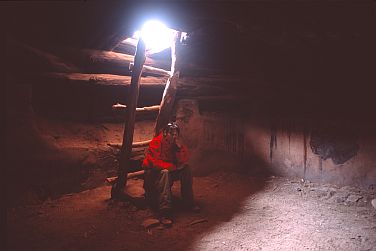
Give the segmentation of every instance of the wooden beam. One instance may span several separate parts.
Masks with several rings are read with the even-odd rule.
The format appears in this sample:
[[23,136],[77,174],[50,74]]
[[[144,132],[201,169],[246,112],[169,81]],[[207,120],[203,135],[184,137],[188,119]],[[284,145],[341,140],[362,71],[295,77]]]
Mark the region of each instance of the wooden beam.
[[[95,74],[73,73],[54,73],[45,73],[39,76],[34,76],[33,79],[36,84],[47,84],[49,85],[61,83],[80,84],[96,85],[111,86],[131,86],[131,76],[124,76],[109,74]],[[166,77],[142,77],[141,80],[142,83],[141,86],[148,86],[150,85],[161,86],[161,87],[166,85]]]
[[160,108],[155,127],[155,136],[159,134],[162,130],[168,123],[170,121],[172,112],[173,112],[173,108],[177,91],[177,85],[179,77],[180,71],[180,61],[179,63],[180,58],[178,56],[180,48],[180,42],[181,32],[177,32],[176,37],[175,35],[175,40],[172,44],[171,49],[171,56],[172,60],[171,69],[171,76],[168,80],[165,88],[160,106]]
[[[143,175],[146,172],[143,170],[139,171],[138,171],[130,173],[127,174],[127,179],[133,178],[139,176]],[[106,178],[106,181],[111,184],[115,183],[118,177],[114,176],[116,177],[110,177]]]
[[147,141],[134,142],[132,145],[134,148],[148,146],[151,141],[152,140],[145,140]]
[[[144,147],[148,146],[151,141],[152,140],[144,140],[146,141],[133,142],[132,144],[132,148]],[[106,145],[113,147],[120,149],[121,149],[122,144],[109,143]]]
[[[136,112],[151,111],[159,111],[160,107],[160,105],[156,105],[152,106],[139,108],[136,108]],[[113,105],[112,108],[116,110],[125,110],[127,106],[122,104],[116,103],[118,104]]]
[[126,114],[126,118],[124,130],[123,139],[120,155],[118,177],[116,184],[112,187],[111,196],[113,198],[124,198],[123,194],[124,188],[126,184],[127,179],[126,179],[129,168],[132,149],[132,145],[133,139],[136,109],[138,100],[139,92],[139,85],[143,67],[145,60],[146,60],[145,51],[146,46],[142,38],[140,38],[137,47],[135,58],[134,66],[132,72],[132,76],[129,95]]
[[[82,69],[89,69],[90,71],[99,72],[108,71],[108,73],[119,74],[124,75],[129,74],[130,69],[131,69],[130,65],[134,62],[134,56],[128,54],[112,52],[113,51],[103,51],[97,50],[85,49],[78,52],[77,58],[74,62],[76,61],[82,64]],[[165,70],[170,65],[165,61],[152,59],[147,57],[145,63],[146,68],[144,73],[163,74],[169,73]],[[154,69],[159,69],[156,71],[152,70]]]
[[[165,70],[150,66],[144,66],[144,68],[142,74],[145,75],[157,76],[166,77],[170,77],[170,71]],[[130,70],[131,69],[133,68],[133,64],[132,62],[129,66]]]

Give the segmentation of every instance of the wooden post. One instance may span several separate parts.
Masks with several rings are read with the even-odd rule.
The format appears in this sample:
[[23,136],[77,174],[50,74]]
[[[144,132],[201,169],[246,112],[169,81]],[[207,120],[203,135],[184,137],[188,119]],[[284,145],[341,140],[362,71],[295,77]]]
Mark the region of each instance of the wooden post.
[[119,165],[118,176],[117,182],[113,185],[111,193],[111,198],[121,198],[123,194],[123,191],[127,181],[126,177],[129,169],[130,159],[132,150],[132,146],[134,130],[134,126],[136,110],[138,101],[139,91],[139,84],[144,62],[146,58],[145,53],[145,45],[144,41],[140,38],[137,46],[132,74],[131,82],[129,91],[129,95],[127,100],[126,117],[123,139],[120,155]]
[[175,40],[172,44],[171,49],[171,56],[172,60],[171,65],[171,76],[168,80],[165,88],[160,106],[160,108],[155,127],[155,136],[157,136],[169,122],[171,113],[173,112],[173,108],[175,100],[177,89],[177,84],[179,77],[180,73],[179,60],[180,59],[177,55],[179,54],[180,45],[181,32],[177,32],[176,37],[175,35]]

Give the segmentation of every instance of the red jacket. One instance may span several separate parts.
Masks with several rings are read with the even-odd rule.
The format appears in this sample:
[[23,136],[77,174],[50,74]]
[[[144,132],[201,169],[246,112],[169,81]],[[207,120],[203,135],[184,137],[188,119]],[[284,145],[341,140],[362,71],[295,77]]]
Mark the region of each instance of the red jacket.
[[187,147],[183,145],[178,149],[171,144],[166,141],[161,133],[152,140],[149,145],[149,148],[145,156],[143,163],[143,168],[156,168],[160,170],[166,169],[170,171],[176,170],[178,166],[187,163],[189,157],[188,155],[188,151]]

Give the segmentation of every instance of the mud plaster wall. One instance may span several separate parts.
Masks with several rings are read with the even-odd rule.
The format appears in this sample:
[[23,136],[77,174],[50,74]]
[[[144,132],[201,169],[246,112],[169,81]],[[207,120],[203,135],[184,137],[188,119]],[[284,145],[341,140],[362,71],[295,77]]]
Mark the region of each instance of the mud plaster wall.
[[368,187],[376,185],[376,155],[376,146],[375,142],[359,133],[353,128],[344,126],[338,127],[334,124],[327,122],[320,124],[309,121],[297,121],[266,119],[252,119],[248,117],[234,116],[217,113],[199,113],[198,102],[192,99],[181,99],[177,105],[177,119],[182,129],[182,135],[185,142],[191,150],[191,158],[190,163],[195,174],[202,175],[216,170],[220,168],[244,170],[250,173],[270,173],[285,176],[301,177],[315,182]]

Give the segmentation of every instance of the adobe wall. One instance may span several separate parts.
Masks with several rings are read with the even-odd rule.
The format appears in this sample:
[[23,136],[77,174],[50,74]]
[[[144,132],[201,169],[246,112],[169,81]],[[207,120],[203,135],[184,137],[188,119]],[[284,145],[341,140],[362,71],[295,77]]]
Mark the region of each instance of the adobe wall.
[[245,170],[251,173],[269,173],[291,177],[300,177],[314,182],[329,183],[340,185],[354,185],[368,188],[376,185],[376,142],[373,138],[366,135],[366,131],[344,123],[325,121],[319,123],[307,120],[298,120],[292,121],[261,118],[253,118],[221,113],[200,113],[198,102],[192,99],[183,99],[178,102],[177,109],[177,119],[182,128],[182,137],[191,150],[191,165],[196,175],[201,175],[221,168]]

